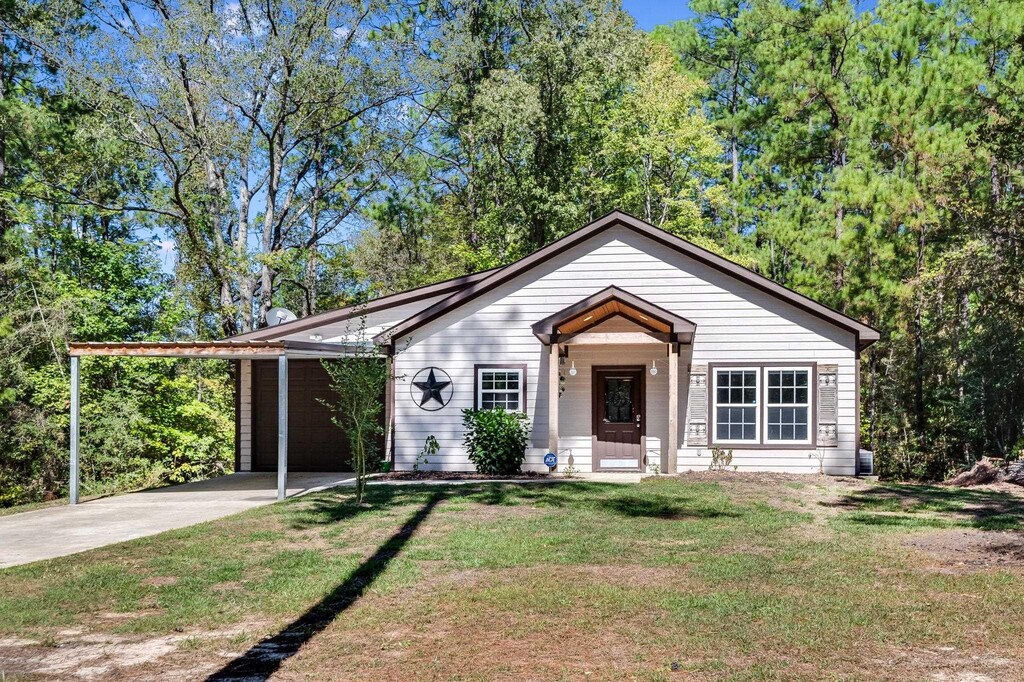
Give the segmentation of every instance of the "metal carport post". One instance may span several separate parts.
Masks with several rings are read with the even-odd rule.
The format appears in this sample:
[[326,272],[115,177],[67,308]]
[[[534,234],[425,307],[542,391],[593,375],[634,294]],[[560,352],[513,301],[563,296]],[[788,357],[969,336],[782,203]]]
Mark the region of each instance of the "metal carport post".
[[278,479],[277,499],[282,500],[286,498],[288,451],[288,372],[287,355],[282,354],[278,358]]

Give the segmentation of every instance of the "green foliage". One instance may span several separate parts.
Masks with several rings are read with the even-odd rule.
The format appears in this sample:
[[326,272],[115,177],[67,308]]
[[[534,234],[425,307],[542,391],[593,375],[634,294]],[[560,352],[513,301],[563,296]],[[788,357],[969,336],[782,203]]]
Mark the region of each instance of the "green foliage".
[[501,475],[518,473],[525,458],[526,450],[529,443],[529,418],[521,412],[508,412],[499,408],[488,410],[463,409],[464,443],[467,449],[469,459],[480,473]]
[[[130,210],[103,210],[98,206],[120,202],[126,194],[149,189],[153,169],[139,162],[136,150],[109,135],[109,128],[95,106],[61,89],[63,79],[54,77],[55,64],[23,39],[35,33],[73,38],[83,26],[82,9],[60,4],[10,2],[0,5],[0,63],[0,115],[4,130],[0,151],[0,506],[64,495],[68,479],[69,365],[67,342],[148,339],[176,334],[190,321],[167,295],[174,279],[161,272],[152,244],[141,238],[154,224]],[[137,360],[88,359],[82,361],[82,490],[87,494],[205,477],[230,470],[233,461],[232,382],[226,365]]]
[[683,65],[709,82],[704,104],[724,143],[731,174],[722,178],[734,212],[715,215],[719,224],[735,228],[726,245],[766,275],[881,329],[882,339],[863,361],[864,445],[875,450],[878,469],[885,477],[938,479],[984,455],[1007,456],[1024,434],[1024,410],[1019,402],[1024,381],[1024,302],[1022,298],[1021,148],[1018,142],[1024,91],[1024,13],[1015,2],[881,0],[874,11],[858,12],[853,2],[702,0],[691,3],[695,19],[654,31],[654,40],[672,48]]
[[424,445],[419,452],[413,465],[413,471],[418,472],[422,466],[429,464],[429,457],[437,454],[440,450],[440,444],[433,435],[429,435],[425,440]]
[[384,430],[380,423],[384,408],[383,398],[389,375],[389,368],[385,360],[375,356],[372,348],[353,356],[321,361],[330,376],[335,399],[328,405],[334,409],[335,413],[332,419],[345,433],[350,445],[353,469],[357,477],[356,486],[357,501],[361,501],[365,490],[367,473],[379,470],[382,453],[379,446],[379,439]]
[[427,5],[424,20],[433,27],[431,60],[424,66],[437,93],[438,115],[424,122],[428,143],[402,161],[398,181],[370,212],[376,228],[362,240],[359,260],[372,282],[388,292],[397,280],[409,285],[507,264],[617,207],[716,249],[708,219],[727,197],[707,179],[719,175],[720,146],[699,102],[704,83],[682,70],[669,50],[648,40],[619,5],[598,0],[532,0],[525,2],[453,0]]
[[[67,341],[202,338],[260,325],[268,307],[281,303],[305,313],[510,262],[616,207],[627,210],[881,329],[883,338],[862,361],[863,445],[874,449],[883,476],[938,479],[984,455],[1018,457],[1024,442],[1024,146],[1024,12],[1015,0],[882,0],[869,12],[846,0],[690,0],[694,19],[643,34],[618,4],[596,0],[453,0],[400,6],[349,2],[260,5],[242,22],[233,3],[178,2],[156,17],[145,3],[44,3],[9,0],[0,11],[0,504],[57,495],[66,487]],[[222,365],[98,360],[83,366],[85,490],[205,477],[230,467],[230,375]],[[174,276],[164,273],[145,234],[174,245]]]

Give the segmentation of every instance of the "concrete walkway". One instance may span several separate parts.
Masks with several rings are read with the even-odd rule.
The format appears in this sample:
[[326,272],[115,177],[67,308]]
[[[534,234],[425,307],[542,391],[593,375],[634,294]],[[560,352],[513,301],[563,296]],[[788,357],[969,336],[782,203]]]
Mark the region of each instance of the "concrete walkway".
[[[0,517],[0,568],[66,555],[216,519],[276,501],[276,473],[237,473],[210,480],[91,500],[75,506],[62,505]],[[351,484],[353,475],[344,473],[291,473],[288,482],[288,497],[296,496],[333,486]]]

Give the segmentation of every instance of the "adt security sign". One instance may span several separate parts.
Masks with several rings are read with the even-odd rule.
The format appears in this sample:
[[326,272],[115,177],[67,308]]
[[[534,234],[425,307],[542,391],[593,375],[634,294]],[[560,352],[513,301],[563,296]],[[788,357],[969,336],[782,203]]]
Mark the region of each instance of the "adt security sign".
[[557,456],[553,453],[548,452],[544,457],[544,464],[548,467],[554,469],[557,465]]

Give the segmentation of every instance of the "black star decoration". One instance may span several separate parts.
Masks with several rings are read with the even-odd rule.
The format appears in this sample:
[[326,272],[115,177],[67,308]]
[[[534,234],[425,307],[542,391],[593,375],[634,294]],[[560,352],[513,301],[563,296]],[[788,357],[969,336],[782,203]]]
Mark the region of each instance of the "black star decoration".
[[434,370],[432,368],[429,373],[427,381],[423,382],[413,382],[416,387],[423,391],[422,396],[419,404],[421,407],[431,400],[435,400],[443,406],[444,402],[441,393],[443,389],[450,385],[451,381],[439,381],[435,376]]

